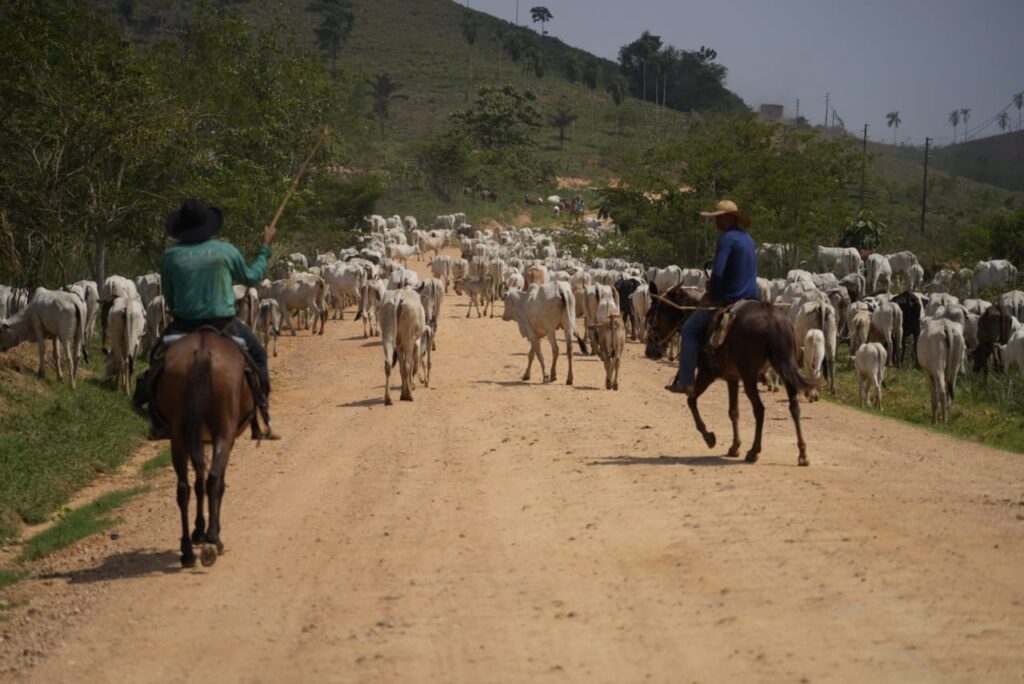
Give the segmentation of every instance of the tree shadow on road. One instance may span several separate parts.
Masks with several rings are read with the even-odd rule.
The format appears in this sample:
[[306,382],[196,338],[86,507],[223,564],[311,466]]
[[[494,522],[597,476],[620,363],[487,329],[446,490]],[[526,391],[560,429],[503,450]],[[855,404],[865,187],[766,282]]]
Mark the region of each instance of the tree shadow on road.
[[674,465],[679,466],[728,466],[741,465],[746,462],[741,458],[729,458],[721,456],[658,456],[652,457],[630,456],[622,456],[610,457],[589,462],[587,466],[633,466],[637,465],[656,466]]
[[64,572],[57,572],[41,575],[39,579],[65,579],[71,584],[89,584],[127,579],[158,574],[173,574],[182,570],[178,553],[169,550],[139,549],[106,557],[99,566]]
[[384,399],[381,397],[374,397],[356,401],[349,402],[337,405],[338,408],[352,408],[367,407],[384,403]]

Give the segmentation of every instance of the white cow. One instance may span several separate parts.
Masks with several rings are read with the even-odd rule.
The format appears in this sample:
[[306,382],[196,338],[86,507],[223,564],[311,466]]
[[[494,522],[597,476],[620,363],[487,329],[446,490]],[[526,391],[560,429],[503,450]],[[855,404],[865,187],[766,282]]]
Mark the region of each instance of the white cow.
[[170,316],[165,303],[164,297],[161,295],[153,299],[145,310],[145,332],[143,342],[143,348],[150,351],[153,347],[162,336],[170,322]]
[[[1018,290],[1014,290],[1009,292],[1004,293],[998,298],[997,303],[1010,309],[1012,315],[1019,320],[1024,319],[1024,291]],[[982,311],[976,312],[980,315]]]
[[445,286],[445,291],[447,294],[452,277],[453,260],[450,256],[441,254],[436,256],[430,263],[431,272],[432,276],[441,280]]
[[308,312],[308,316],[313,317],[312,334],[316,335],[319,322],[319,334],[323,334],[327,314],[326,303],[326,287],[324,279],[305,274],[301,274],[292,279],[280,280],[270,283],[269,296],[277,300],[285,323],[294,336],[296,331],[291,321],[292,313]]
[[70,286],[70,291],[78,291],[86,304],[87,316],[85,330],[86,337],[90,337],[94,335],[95,329],[95,322],[100,306],[99,290],[97,284],[91,280],[80,280]]
[[1005,345],[995,344],[995,351],[997,362],[1002,364],[1004,373],[1008,374],[1015,365],[1021,378],[1024,379],[1024,331],[1016,330]]
[[859,273],[863,271],[863,261],[858,250],[854,248],[838,248],[818,246],[816,254],[816,263],[820,272],[831,272],[840,278],[852,273]]
[[873,390],[876,396],[877,409],[882,410],[882,387],[888,354],[886,350],[880,343],[872,342],[861,345],[857,350],[854,356],[854,364],[858,379],[860,399],[860,406],[864,407],[870,404],[870,396]]
[[421,356],[424,332],[428,329],[425,313],[418,294],[408,289],[386,291],[380,310],[380,322],[385,364],[385,405],[391,405],[390,384],[391,371],[396,362],[399,367],[401,378],[401,390],[400,399],[404,401],[413,401],[412,391]]
[[256,289],[242,285],[234,285],[233,290],[236,307],[236,316],[251,329],[254,329],[259,303],[259,295]]
[[867,290],[864,294],[875,294],[884,288],[884,292],[889,292],[892,285],[893,271],[888,259],[882,255],[876,253],[869,256],[866,263],[866,276]]
[[366,275],[364,270],[360,265],[342,262],[337,262],[326,267],[323,272],[323,279],[329,295],[329,300],[335,307],[335,319],[344,320],[344,310],[349,303],[359,304]]
[[273,337],[273,355],[276,359],[278,352],[278,341],[280,336],[282,316],[280,306],[276,299],[264,299],[259,302],[255,330],[259,336],[265,348],[269,349],[270,338]]
[[[126,394],[130,393],[131,380],[134,374],[135,359],[146,331],[147,313],[140,299],[119,297],[114,300],[108,312],[107,328],[110,348],[107,358],[107,377],[115,378],[115,386],[123,390]],[[162,300],[157,306],[163,307]]]
[[605,367],[606,375],[606,390],[619,390],[619,385],[618,381],[621,362],[625,347],[625,325],[620,314],[614,312],[618,310],[613,301],[607,300],[601,302],[600,307],[599,318],[603,317],[603,322],[593,326],[593,332],[596,339],[596,350]]
[[894,365],[898,365],[901,361],[898,357],[903,345],[903,312],[899,306],[891,302],[880,302],[877,308],[871,315],[871,341],[882,343],[886,349],[887,357]]
[[940,410],[944,426],[948,424],[948,413],[950,404],[954,400],[956,380],[964,361],[965,345],[961,326],[947,319],[924,319],[922,323],[921,334],[917,342],[917,355],[919,364],[928,375],[931,394],[932,414],[932,424],[937,423]]
[[68,292],[47,290],[37,287],[26,307],[0,323],[0,351],[6,351],[23,342],[35,341],[38,345],[40,363],[38,373],[40,377],[45,377],[45,362],[46,340],[53,339],[53,354],[59,380],[63,380],[62,351],[68,362],[71,388],[75,388],[80,353],[85,357],[84,338],[86,318],[86,305],[79,296]]
[[432,349],[436,349],[436,335],[445,293],[443,283],[440,279],[431,277],[422,281],[415,289],[419,293],[425,313],[427,324],[431,331]]
[[364,286],[361,295],[360,308],[355,320],[362,318],[364,325],[364,338],[380,335],[379,322],[379,311],[384,295],[387,290],[387,281],[376,279],[367,282]]
[[292,264],[296,266],[300,266],[304,269],[308,269],[309,265],[307,257],[304,254],[296,252],[288,255],[288,261]]
[[1004,259],[980,261],[975,266],[972,280],[973,292],[979,294],[986,289],[1004,289],[1015,286],[1017,280],[1018,270],[1012,263]]
[[645,323],[647,314],[651,306],[651,297],[648,284],[643,284],[636,289],[631,296],[633,307],[638,321],[640,321],[639,332],[639,338],[642,343],[646,341],[647,328]]
[[[459,296],[466,294],[471,298],[467,310],[467,319],[475,306],[479,318],[482,318],[490,310],[490,318],[494,317],[493,277],[489,274],[481,276],[466,277],[453,281],[455,291]],[[481,314],[480,305],[481,300],[484,306]]]
[[[816,328],[807,331],[803,340],[803,360],[805,368],[811,377],[816,381],[820,381],[822,368],[826,353],[825,333],[821,330]],[[820,400],[816,382],[814,388],[807,391],[807,398],[811,403]]]
[[161,278],[160,274],[155,272],[140,276],[135,279],[135,286],[144,308],[148,306],[153,299],[161,294]]
[[408,258],[412,256],[417,256],[421,254],[421,250],[419,245],[411,245],[389,244],[387,247],[389,258],[398,261],[407,266]]
[[[506,294],[503,316],[504,321],[516,320],[521,334],[531,345],[527,368],[522,379],[529,381],[534,357],[538,357],[545,383],[555,381],[558,351],[556,334],[559,327],[565,331],[569,371],[566,384],[573,385],[572,344],[575,333],[575,302],[569,283],[553,282],[531,287],[528,291],[512,290]],[[546,374],[540,341],[544,336],[548,338],[552,351],[551,374]]]

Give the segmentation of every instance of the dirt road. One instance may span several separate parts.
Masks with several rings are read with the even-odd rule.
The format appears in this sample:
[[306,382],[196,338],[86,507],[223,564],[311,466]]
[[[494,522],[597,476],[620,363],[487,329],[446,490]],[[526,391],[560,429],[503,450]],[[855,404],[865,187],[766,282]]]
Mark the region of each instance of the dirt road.
[[[714,388],[703,405],[721,446],[706,450],[681,402],[662,391],[670,367],[643,360],[640,345],[629,344],[619,392],[606,392],[598,360],[576,357],[576,387],[519,382],[528,349],[511,322],[465,319],[465,299],[446,299],[430,389],[417,388],[414,402],[384,408],[381,347],[363,339],[361,322],[329,323],[324,338],[284,337],[276,367],[276,418],[288,439],[256,448],[242,441],[229,468],[223,523],[227,552],[211,569],[178,570],[173,475],[166,471],[154,491],[127,506],[117,537],[91,539],[55,559],[52,577],[24,582],[15,592],[29,601],[0,622],[0,678],[51,681],[389,682],[582,681],[1020,681],[1024,674],[1024,459],[825,403],[803,407],[812,466],[797,469],[794,434],[784,402],[770,399],[763,459],[754,466],[721,457],[728,427],[722,385]],[[748,445],[753,422],[744,403],[742,426]]]

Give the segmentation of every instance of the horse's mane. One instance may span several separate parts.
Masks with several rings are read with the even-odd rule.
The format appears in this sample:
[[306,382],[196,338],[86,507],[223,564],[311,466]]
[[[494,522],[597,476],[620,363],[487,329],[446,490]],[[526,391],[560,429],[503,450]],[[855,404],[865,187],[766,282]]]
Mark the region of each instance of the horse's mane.
[[681,285],[677,285],[665,292],[662,296],[671,301],[677,304],[684,305],[690,305],[695,304],[703,298],[705,293],[703,289]]

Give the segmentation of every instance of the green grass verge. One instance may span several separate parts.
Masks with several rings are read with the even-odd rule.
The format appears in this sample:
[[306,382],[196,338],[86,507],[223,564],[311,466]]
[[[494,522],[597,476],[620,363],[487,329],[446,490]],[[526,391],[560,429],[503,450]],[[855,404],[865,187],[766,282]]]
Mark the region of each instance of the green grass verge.
[[[970,372],[958,380],[955,400],[950,411],[948,426],[932,426],[930,391],[926,374],[915,368],[886,368],[883,392],[883,415],[925,427],[966,440],[1024,454],[1024,382],[1019,377],[990,374],[987,382],[980,376]],[[840,361],[836,379],[836,392],[834,396],[825,390],[821,396],[838,403],[859,406],[859,390],[854,372],[847,369],[845,361]],[[864,409],[878,415],[877,409]],[[846,358],[841,352],[839,358]]]
[[[21,523],[35,524],[43,521],[55,510],[66,503],[75,492],[90,483],[98,474],[114,472],[144,440],[147,421],[134,411],[127,397],[113,390],[112,386],[80,373],[77,389],[72,391],[66,383],[58,383],[52,370],[48,370],[48,379],[40,382],[13,369],[4,369],[0,375],[0,406],[4,407],[0,430],[0,543],[18,537]],[[97,349],[92,349],[93,368],[99,369],[102,357]]]
[[149,478],[158,474],[168,468],[172,465],[172,458],[170,448],[166,448],[159,454],[144,462],[141,468],[141,473],[144,478]]
[[10,569],[0,568],[0,591],[24,578],[28,574],[27,571],[20,569]]
[[119,522],[116,518],[108,517],[111,513],[134,497],[148,490],[148,487],[136,487],[130,489],[111,492],[100,497],[94,501],[71,512],[53,526],[28,540],[19,558],[21,562],[36,560],[87,537],[110,528]]

